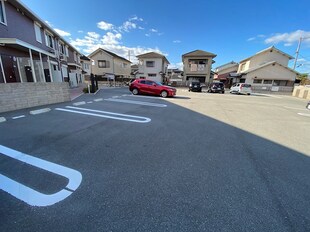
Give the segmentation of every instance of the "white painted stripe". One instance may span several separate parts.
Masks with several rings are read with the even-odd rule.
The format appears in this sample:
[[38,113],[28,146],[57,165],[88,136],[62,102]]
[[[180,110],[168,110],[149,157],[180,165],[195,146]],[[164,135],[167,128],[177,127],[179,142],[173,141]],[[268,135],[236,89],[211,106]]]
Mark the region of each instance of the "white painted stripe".
[[298,113],[298,115],[310,117],[310,114],[300,113]]
[[77,106],[86,104],[86,102],[84,101],[80,102],[73,103],[74,106]]
[[97,98],[99,99],[94,99],[95,102],[103,101],[103,99],[101,98]]
[[89,104],[94,103],[92,101],[88,101],[90,102],[86,102]]
[[284,108],[298,110],[303,110],[307,111],[307,109],[298,108],[286,106],[284,106]]
[[110,99],[105,99],[103,100],[116,102],[127,103],[132,104],[143,105],[147,106],[160,107],[167,107],[167,105],[163,104],[152,103],[148,102],[138,101],[126,100],[120,99],[116,99],[108,98]]
[[82,176],[81,173],[73,169],[56,164],[42,159],[37,158],[15,150],[9,148],[4,146],[0,145],[0,155],[2,154],[25,163],[41,169],[64,177],[69,180],[67,185],[65,188],[69,189],[70,191],[64,189],[54,194],[47,195],[30,188],[3,175],[0,174],[0,188],[8,193],[32,206],[49,206],[63,200],[73,193],[71,191],[74,191],[79,187],[82,180]]
[[35,115],[48,112],[52,109],[49,108],[44,108],[42,109],[30,111],[30,114]]
[[[67,106],[66,107],[67,108],[76,109],[78,110],[94,112],[102,114],[99,114],[84,112],[73,110],[58,108],[57,108],[54,110],[69,112],[81,114],[88,115],[105,118],[113,119],[118,120],[135,122],[140,123],[147,123],[151,121],[151,119],[149,118],[138,116],[122,114],[104,111],[95,110],[82,108]],[[115,115],[115,117],[113,116],[108,116],[111,115]]]
[[3,122],[7,121],[6,120],[6,118],[4,117],[0,117],[0,123]]
[[17,119],[26,117],[24,116],[26,115],[21,115],[21,116],[12,117],[12,119]]

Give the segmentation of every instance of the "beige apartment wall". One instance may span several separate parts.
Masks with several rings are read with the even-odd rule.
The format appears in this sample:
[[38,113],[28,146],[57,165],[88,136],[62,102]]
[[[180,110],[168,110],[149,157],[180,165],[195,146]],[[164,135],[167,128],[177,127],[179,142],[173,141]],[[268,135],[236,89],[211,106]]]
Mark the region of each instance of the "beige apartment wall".
[[310,85],[309,87],[305,86],[295,86],[293,91],[292,96],[296,97],[310,100]]
[[219,71],[218,70],[218,75],[224,74],[228,73],[235,72],[238,70],[238,66],[234,66],[232,67],[228,67],[230,68],[223,69]]
[[262,53],[255,56],[251,58],[251,62],[249,68],[251,68],[263,65],[263,64],[268,62],[275,61],[280,64],[286,67],[288,66],[289,58],[286,56],[275,51],[271,52],[267,51],[267,52]]
[[[252,61],[248,60],[246,61],[245,61],[239,64],[238,71],[238,73],[243,72],[249,69],[250,68],[250,64],[251,62]],[[243,70],[241,70],[241,68],[244,63],[245,65],[245,66]]]
[[[114,74],[117,75],[122,75],[128,77],[130,76],[131,68],[131,63],[129,62],[127,62],[121,59],[115,58],[114,61]],[[124,69],[123,65],[125,62],[126,66]]]
[[254,78],[256,79],[275,80],[282,80],[295,81],[296,75],[295,73],[282,66],[281,66],[277,64],[273,65],[270,65],[254,71],[247,74],[247,83],[253,83]]
[[[91,66],[91,72],[96,75],[104,75],[104,73],[114,73],[114,69],[113,66],[114,66],[113,61],[113,57],[104,52],[99,51],[99,52],[92,56],[91,59],[94,60],[94,65]],[[110,62],[110,67],[108,68],[99,68],[98,64],[98,60],[106,60]]]

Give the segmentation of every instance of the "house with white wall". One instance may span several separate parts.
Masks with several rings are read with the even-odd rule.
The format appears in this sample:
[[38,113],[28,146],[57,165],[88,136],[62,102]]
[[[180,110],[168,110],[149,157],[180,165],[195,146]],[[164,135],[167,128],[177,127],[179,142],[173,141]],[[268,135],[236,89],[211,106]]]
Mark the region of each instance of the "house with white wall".
[[239,64],[233,61],[230,62],[220,66],[216,67],[214,71],[215,73],[214,77],[214,81],[219,81],[223,83],[224,83],[226,88],[230,88],[232,84],[232,80],[230,76],[231,73],[237,73],[239,65]]
[[104,49],[100,48],[99,48],[87,56],[92,60],[91,71],[93,74],[99,77],[106,78],[109,80],[113,80],[117,79],[121,80],[125,78],[130,78],[131,70],[131,61],[128,60],[114,53]]
[[288,61],[294,58],[286,53],[280,50],[273,46],[270,47],[259,52],[254,55],[239,62],[239,65],[237,73],[232,75],[234,83],[242,82],[252,84],[254,91],[263,91],[286,92],[292,92],[295,80],[298,74],[299,73],[288,67]]
[[166,57],[164,55],[154,52],[151,52],[147,53],[136,56],[139,59],[138,68],[139,71],[135,78],[144,78],[163,83],[167,82],[166,78],[167,78],[168,65],[170,64]]

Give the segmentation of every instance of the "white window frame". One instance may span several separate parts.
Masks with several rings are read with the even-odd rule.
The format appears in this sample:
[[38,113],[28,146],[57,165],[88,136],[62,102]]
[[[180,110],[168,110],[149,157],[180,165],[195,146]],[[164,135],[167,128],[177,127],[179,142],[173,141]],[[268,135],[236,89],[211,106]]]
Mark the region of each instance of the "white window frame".
[[[154,68],[155,66],[155,61],[146,61],[145,66],[148,68]],[[151,64],[153,65],[150,65]]]
[[59,50],[60,54],[65,55],[67,54],[65,54],[66,52],[65,46],[64,42],[60,41],[59,42]]
[[77,62],[77,54],[78,53],[74,52],[74,61]]
[[40,43],[42,43],[41,27],[41,25],[39,23],[35,22],[34,21],[34,26],[36,41]]
[[1,7],[2,9],[2,13],[1,11],[3,18],[3,22],[1,18],[0,19],[0,23],[6,25],[7,25],[7,21],[5,7],[4,0],[0,0]]
[[[45,31],[45,36],[46,46],[50,48],[55,49],[55,42],[53,34],[46,30]],[[49,40],[48,42],[49,35],[52,39],[52,46],[53,47],[49,46]]]

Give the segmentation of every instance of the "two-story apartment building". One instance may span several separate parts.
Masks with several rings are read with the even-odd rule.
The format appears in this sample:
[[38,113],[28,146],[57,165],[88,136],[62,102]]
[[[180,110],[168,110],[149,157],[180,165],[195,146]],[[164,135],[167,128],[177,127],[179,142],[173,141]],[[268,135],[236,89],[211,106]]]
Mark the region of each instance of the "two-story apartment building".
[[[19,0],[9,0],[11,1],[0,0],[0,85],[1,89],[6,89],[5,94],[0,94],[1,110],[5,111],[63,101],[68,99],[68,91],[63,89],[68,88],[68,83],[63,84],[47,84],[50,83],[63,83],[66,81],[77,83],[81,81],[80,54],[77,50],[68,43],[46,23],[41,19]],[[49,96],[49,89],[54,89],[54,92],[53,96]],[[61,99],[58,97],[63,95],[64,91],[66,91],[65,97]],[[28,89],[31,94],[24,94]],[[60,88],[64,88],[58,93],[56,93]],[[39,92],[43,95],[38,97]],[[42,87],[42,91],[33,91],[41,89]],[[23,96],[20,100],[18,96]]]
[[199,82],[204,83],[207,85],[212,81],[211,70],[212,64],[216,62],[213,60],[216,56],[215,54],[208,52],[200,50],[196,50],[182,55],[183,68],[184,76],[184,81],[188,83],[195,80],[196,81],[201,81]]
[[252,84],[255,91],[274,91],[291,92],[293,89],[294,83],[298,73],[292,69],[288,67],[288,63],[293,57],[278,49],[273,46],[259,52],[254,55],[239,62],[238,73],[230,76],[234,76],[234,82],[243,82],[247,83]]
[[0,70],[0,83],[23,82],[57,82],[68,81],[71,72],[75,74],[72,77],[80,78],[81,71],[80,66],[80,53],[68,43],[48,25],[23,4],[17,0],[6,1],[1,0],[0,17]]
[[137,75],[136,74],[136,78],[144,78],[163,83],[167,82],[166,78],[168,69],[169,62],[165,56],[161,54],[154,52],[150,52],[148,53],[147,53],[136,56],[137,57],[139,61],[138,65],[139,71]]
[[128,60],[116,54],[104,49],[100,48],[99,48],[87,56],[92,60],[91,72],[95,75],[99,77],[103,77],[108,79],[109,80],[121,79],[126,78],[130,78],[131,68],[131,62]]

